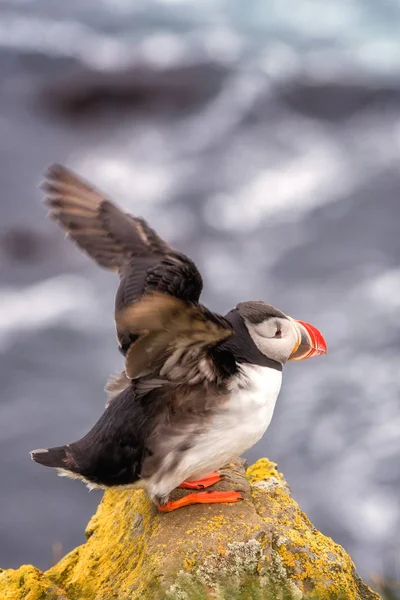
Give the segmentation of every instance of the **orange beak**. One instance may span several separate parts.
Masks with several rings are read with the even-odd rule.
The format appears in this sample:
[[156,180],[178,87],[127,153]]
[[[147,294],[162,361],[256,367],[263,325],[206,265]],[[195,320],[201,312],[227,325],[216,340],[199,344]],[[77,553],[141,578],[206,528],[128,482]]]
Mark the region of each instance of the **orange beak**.
[[327,353],[327,345],[320,331],[313,326],[305,322],[292,319],[293,324],[298,334],[298,340],[288,360],[301,360],[315,356],[321,355]]

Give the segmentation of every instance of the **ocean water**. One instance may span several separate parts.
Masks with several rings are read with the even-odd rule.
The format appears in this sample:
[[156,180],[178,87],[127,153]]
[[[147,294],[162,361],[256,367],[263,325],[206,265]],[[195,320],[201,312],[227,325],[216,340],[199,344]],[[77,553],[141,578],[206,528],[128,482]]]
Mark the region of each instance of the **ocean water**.
[[400,182],[399,167],[400,141],[400,2],[282,0],[274,2],[228,0],[93,1],[56,4],[47,0],[11,0],[0,3],[0,389],[0,564],[4,569],[28,562],[43,568],[84,540],[83,528],[102,496],[30,462],[28,450],[74,441],[87,431],[104,409],[106,377],[123,366],[116,345],[112,315],[116,276],[101,270],[72,246],[45,216],[37,186],[47,163],[63,162],[100,186],[125,209],[145,217],[169,241],[196,261],[205,278],[203,303],[222,314],[244,299],[264,299],[296,318],[311,322],[323,332],[329,347],[329,356],[285,367],[283,390],[269,432],[248,454],[249,461],[268,454],[284,472],[299,503],[317,527],[348,549],[363,576],[387,573],[400,577],[400,376]]

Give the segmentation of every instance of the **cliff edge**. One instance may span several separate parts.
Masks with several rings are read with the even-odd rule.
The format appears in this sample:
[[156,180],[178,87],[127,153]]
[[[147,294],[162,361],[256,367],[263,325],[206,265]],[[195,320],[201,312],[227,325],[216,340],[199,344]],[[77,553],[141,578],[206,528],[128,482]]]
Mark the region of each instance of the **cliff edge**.
[[[321,600],[379,600],[379,596],[361,581],[349,556],[342,548],[315,528],[293,499],[286,481],[272,462],[262,458],[245,471],[245,461],[239,459],[225,468],[228,478],[212,489],[234,489],[244,491],[244,501],[236,504],[190,506],[171,513],[161,514],[149,501],[144,491],[120,490],[106,491],[96,513],[86,528],[87,541],[64,557],[60,562],[44,573],[32,566],[25,565],[16,570],[0,571],[0,599],[5,600],[204,600],[208,598],[237,600],[296,600],[314,598]],[[175,493],[177,497],[188,492],[180,490]]]

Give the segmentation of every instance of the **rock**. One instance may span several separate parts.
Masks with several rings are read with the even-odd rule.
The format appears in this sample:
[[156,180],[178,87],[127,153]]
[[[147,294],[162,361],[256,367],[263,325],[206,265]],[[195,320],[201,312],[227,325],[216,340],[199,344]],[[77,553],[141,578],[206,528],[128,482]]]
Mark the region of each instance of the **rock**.
[[364,111],[379,111],[384,113],[393,110],[398,110],[400,102],[400,89],[396,81],[391,82],[362,80],[357,81],[349,80],[345,77],[341,79],[328,81],[298,80],[294,79],[286,85],[280,87],[277,96],[280,103],[301,114],[309,117],[335,123],[348,119]]
[[[305,598],[337,600],[378,600],[379,596],[361,581],[349,556],[340,546],[316,530],[291,496],[288,485],[274,463],[262,458],[245,471],[245,461],[238,459],[226,468],[228,479],[214,487],[218,489],[241,489],[244,494],[244,501],[236,504],[191,506],[172,513],[162,514],[150,503],[144,491],[120,490],[106,491],[97,511],[86,529],[87,542],[70,553],[44,574],[31,566],[0,572],[0,597],[4,600],[149,600],[158,599],[185,600],[251,598],[298,600]],[[188,492],[180,490],[175,492],[176,497]]]
[[0,233],[0,257],[4,256],[8,260],[24,263],[32,263],[46,256],[48,248],[47,240],[38,232],[27,228],[22,227],[18,228],[15,227]]
[[168,109],[181,117],[183,111],[189,111],[206,102],[220,91],[229,70],[217,64],[209,63],[201,63],[158,69],[152,69],[144,65],[139,65],[116,71],[92,71],[81,66],[43,84],[40,100],[43,104],[62,116],[72,119],[79,118],[90,118],[91,120],[107,111],[116,111],[119,115],[121,110],[148,112]]

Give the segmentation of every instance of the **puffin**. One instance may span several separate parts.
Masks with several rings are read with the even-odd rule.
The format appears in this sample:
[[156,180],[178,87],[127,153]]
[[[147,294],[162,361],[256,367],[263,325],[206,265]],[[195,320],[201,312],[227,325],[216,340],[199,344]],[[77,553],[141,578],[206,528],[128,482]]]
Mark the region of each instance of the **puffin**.
[[[240,491],[218,491],[208,489],[224,478],[221,470],[234,457],[242,454],[260,440],[269,426],[281,386],[283,368],[287,361],[302,360],[327,353],[326,342],[318,329],[308,323],[294,319],[264,301],[243,301],[223,316],[209,309],[199,302],[203,286],[202,276],[192,260],[169,245],[141,218],[125,213],[100,191],[64,166],[53,164],[47,169],[42,186],[49,217],[66,232],[66,236],[102,267],[116,271],[119,277],[114,314],[119,348],[124,358],[124,370],[106,384],[108,399],[104,412],[89,432],[77,441],[56,447],[34,450],[29,454],[36,463],[56,469],[60,475],[81,479],[90,488],[144,488],[159,511],[168,512],[193,504],[234,503],[243,499]],[[192,490],[179,500],[170,500],[170,494],[177,488]]]

